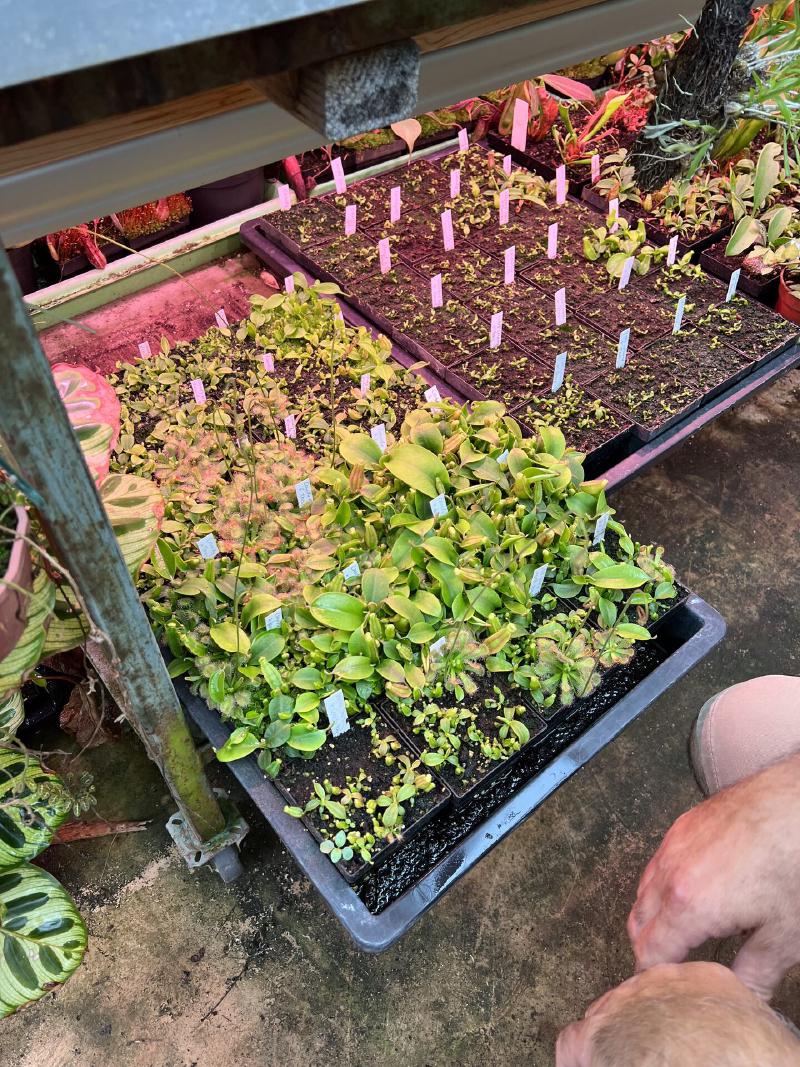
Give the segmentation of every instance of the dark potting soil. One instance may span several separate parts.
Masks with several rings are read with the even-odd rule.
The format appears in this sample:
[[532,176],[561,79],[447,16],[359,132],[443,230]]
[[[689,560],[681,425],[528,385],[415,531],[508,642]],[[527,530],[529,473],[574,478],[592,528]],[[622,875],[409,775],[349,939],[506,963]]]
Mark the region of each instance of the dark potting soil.
[[503,337],[528,351],[533,351],[531,346],[543,330],[554,322],[554,299],[519,276],[513,285],[488,289],[468,299],[465,306],[475,312],[487,323],[491,323],[491,316],[498,311],[503,311]]
[[[711,225],[700,225],[693,229],[686,228],[679,238],[679,242],[685,246],[701,241],[725,227],[729,221],[726,215],[720,214]],[[665,245],[675,234],[674,229],[665,226],[657,215],[647,214],[644,217],[649,239],[659,245]]]
[[429,210],[426,205],[420,207],[411,206],[396,223],[386,222],[382,225],[368,228],[366,232],[375,243],[385,237],[389,237],[393,253],[412,263],[431,253],[431,249],[438,247],[443,249],[442,229],[440,215]]
[[489,346],[489,327],[476,315],[454,300],[447,300],[443,308],[418,310],[400,320],[398,324],[401,331],[447,367]]
[[[391,786],[399,768],[397,758],[404,755],[412,764],[417,756],[377,717],[376,727],[381,740],[393,742],[392,765],[388,766],[384,757],[374,755],[370,728],[351,721],[351,729],[336,738],[329,738],[325,746],[309,759],[286,759],[275,783],[287,799],[288,805],[303,808],[314,795],[313,782],[329,782],[342,791],[355,784],[361,770],[366,771],[366,778],[361,781],[359,789],[365,800],[376,799]],[[416,823],[428,816],[435,807],[448,800],[447,791],[433,776],[433,790],[419,794],[403,805],[405,811],[402,822],[391,840],[377,841],[372,855],[373,863],[379,860],[383,851],[397,845],[399,838],[408,836]],[[335,821],[329,813],[322,813],[318,809],[305,815],[302,819],[319,839],[336,834]],[[364,808],[348,807],[348,813],[355,829],[362,833],[373,832],[373,818]],[[357,855],[350,861],[342,861],[338,866],[352,878],[366,866]],[[380,819],[383,809],[378,809],[374,818]],[[417,773],[428,773],[421,765]]]
[[378,273],[363,279],[355,286],[354,296],[359,302],[368,306],[377,318],[382,316],[393,323],[430,308],[430,287],[429,282],[400,260],[386,275]]
[[316,198],[294,205],[290,210],[276,211],[270,214],[267,220],[269,224],[274,227],[299,247],[304,249],[323,244],[327,241],[343,233],[343,219],[324,200]]
[[593,383],[593,391],[604,400],[611,402],[634,423],[638,424],[650,431],[655,431],[678,415],[691,409],[703,393],[703,389],[670,374],[664,372],[644,354],[637,354],[620,370],[616,370]]
[[433,185],[437,199],[443,199],[449,196],[451,170],[459,168],[462,192],[470,192],[469,187],[475,184],[478,189],[500,189],[505,178],[502,168],[502,158],[491,151],[487,151],[479,145],[471,145],[467,152],[456,151],[440,158],[429,160],[429,165],[436,175]]
[[[357,232],[350,236],[341,235],[314,250],[313,258],[318,263],[343,285],[354,281],[380,270],[378,241],[367,234]],[[390,237],[390,248],[392,255],[397,255]]]
[[584,303],[610,290],[614,282],[603,265],[586,261],[580,253],[572,253],[560,250],[557,259],[541,259],[525,270],[522,276],[547,292],[553,294],[562,287],[566,287],[567,313],[577,312]]
[[366,178],[350,187],[357,190],[368,189],[373,190],[376,197],[389,203],[391,190],[395,186],[401,187],[401,210],[405,211],[406,207],[411,204],[421,205],[430,199],[429,188],[431,177],[430,164],[424,160],[414,160],[382,174]]
[[468,805],[436,815],[403,847],[387,858],[379,870],[369,870],[356,891],[371,912],[379,913],[416,882],[498,807],[550,763],[578,736],[667,658],[668,652],[656,639],[639,646],[631,662],[607,672],[600,687],[585,699],[577,701],[550,725],[497,780],[488,785]]
[[661,292],[675,306],[682,295],[686,297],[685,316],[694,316],[705,311],[710,304],[724,302],[727,287],[719,281],[704,274],[688,273],[676,267],[652,271],[648,275],[636,279],[632,284],[634,288],[641,291],[654,290]]
[[725,382],[732,382],[751,366],[753,359],[732,349],[708,328],[698,327],[692,323],[685,323],[679,333],[653,342],[644,349],[645,353],[662,374],[679,379],[686,385],[706,393],[718,390]]
[[730,301],[709,304],[704,315],[693,314],[692,319],[695,324],[712,330],[727,344],[754,360],[759,360],[771,352],[781,348],[797,337],[799,327],[761,304],[742,296],[735,295]]
[[491,287],[501,288],[503,283],[504,270],[502,261],[476,248],[456,246],[455,250],[451,252],[429,251],[427,255],[416,261],[415,268],[429,277],[441,272],[443,287],[447,295],[457,296],[461,300],[466,300],[480,292]]
[[613,371],[616,362],[617,344],[610,338],[575,318],[568,318],[568,322],[560,327],[552,324],[542,330],[530,343],[529,348],[534,355],[553,372],[557,358],[562,351],[567,353],[567,367],[575,380],[580,383],[592,382],[598,375]]
[[629,428],[630,422],[626,421],[608,404],[583,388],[574,380],[571,374],[567,374],[561,388],[555,393],[542,393],[511,414],[532,432],[538,422],[556,426],[561,429],[568,443],[583,452],[590,452]]
[[498,221],[469,233],[469,241],[485,252],[502,258],[505,249],[513,245],[515,249],[515,268],[517,273],[546,254],[547,244],[547,225],[546,216],[526,216],[516,217],[511,214],[508,225],[500,226]]
[[534,394],[549,387],[552,381],[552,371],[543,367],[532,357],[509,342],[503,342],[496,350],[487,349],[456,364],[451,370],[470,387],[479,392],[486,398],[502,402],[510,409],[530,398]]
[[675,306],[667,295],[652,287],[642,288],[630,284],[622,291],[613,289],[601,297],[589,301],[578,309],[581,316],[618,343],[620,332],[630,327],[629,350],[637,350],[657,337],[670,333],[674,326]]

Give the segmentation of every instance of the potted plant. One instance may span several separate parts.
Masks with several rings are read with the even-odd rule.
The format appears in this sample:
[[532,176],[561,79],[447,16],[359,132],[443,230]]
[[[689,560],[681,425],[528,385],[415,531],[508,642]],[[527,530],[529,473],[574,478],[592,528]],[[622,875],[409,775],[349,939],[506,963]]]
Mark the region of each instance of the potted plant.
[[29,529],[29,518],[25,508],[14,504],[6,482],[0,485],[0,576],[0,660],[4,659],[16,644],[25,628],[32,580],[32,570],[30,548],[26,540]]
[[800,325],[800,269],[796,266],[792,268],[784,268],[779,277],[779,284],[776,310],[785,318]]
[[264,167],[258,167],[186,191],[192,202],[191,227],[198,227],[229,216],[261,203],[265,198],[265,190]]

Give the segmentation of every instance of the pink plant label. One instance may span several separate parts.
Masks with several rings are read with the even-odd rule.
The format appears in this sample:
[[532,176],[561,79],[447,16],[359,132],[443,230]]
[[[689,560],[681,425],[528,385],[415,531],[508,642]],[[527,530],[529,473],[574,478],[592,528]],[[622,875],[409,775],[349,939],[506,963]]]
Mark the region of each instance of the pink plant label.
[[443,303],[442,284],[442,274],[439,273],[431,277],[431,304],[432,308],[437,308],[442,307]]
[[436,402],[441,401],[442,398],[437,386],[433,385],[424,392],[424,397],[427,402]]
[[401,214],[401,186],[393,186],[390,191],[390,221],[395,222],[399,221]]
[[295,290],[295,282],[294,275],[290,275],[285,277],[284,282],[284,288],[286,293],[293,293]]
[[285,431],[286,437],[290,439],[296,439],[297,434],[296,415],[290,414],[284,419]]
[[460,195],[461,187],[461,172],[459,167],[450,171],[450,198],[454,199]]
[[263,619],[264,628],[268,631],[280,628],[282,621],[282,608],[279,607]]
[[138,350],[140,358],[150,358],[152,354],[150,345],[148,341],[138,343]]
[[738,268],[731,274],[728,286],[726,298],[726,302],[732,299],[736,292],[741,271],[741,268]]
[[566,202],[567,191],[566,172],[566,166],[563,164],[556,169],[556,201],[560,206]]
[[548,230],[548,234],[547,257],[554,260],[557,256],[558,236],[558,223],[556,222],[549,225]]
[[566,309],[566,288],[563,287],[555,293],[555,318],[557,326],[565,325],[567,316]]
[[350,729],[344,695],[341,688],[325,698],[324,703],[326,713],[330,727],[332,737],[338,737]]
[[606,511],[599,517],[596,523],[593,540],[594,545],[600,544],[604,539],[610,516],[610,512]]
[[448,209],[441,213],[441,222],[443,241],[445,251],[452,251],[454,248],[454,239],[452,219],[452,211]]
[[336,191],[339,195],[346,193],[347,187],[343,169],[342,161],[340,157],[336,157],[332,159],[331,166]]
[[504,156],[502,166],[505,173],[510,176],[512,169],[512,158],[510,154]]
[[357,204],[348,204],[345,208],[345,222],[344,227],[346,237],[355,234],[357,226]]
[[512,125],[511,147],[524,152],[527,140],[527,130],[529,118],[529,105],[527,101],[520,99],[515,100]]
[[385,425],[381,423],[371,428],[370,433],[372,439],[378,446],[381,452],[386,451],[387,445],[386,430]]
[[619,225],[618,221],[619,217],[619,198],[613,198],[609,200],[608,208],[609,222],[609,230],[612,234],[618,229]]
[[490,349],[494,349],[498,348],[502,340],[503,312],[500,311],[492,314],[490,322],[490,336],[489,345]]
[[625,366],[629,344],[631,329],[627,328],[620,332],[615,367],[620,370]]
[[295,485],[295,491],[298,504],[301,507],[310,505],[313,499],[313,494],[310,480],[306,479]]
[[529,596],[535,597],[540,593],[549,566],[545,563],[540,566],[534,571],[529,584]]
[[590,164],[591,170],[591,183],[594,184],[600,179],[600,159],[598,154],[594,154],[591,158]]
[[378,243],[380,270],[382,274],[388,273],[391,269],[391,253],[390,249],[389,238],[387,237],[381,239]]
[[219,551],[216,540],[213,534],[209,533],[197,541],[197,547],[203,559],[213,559],[218,555]]
[[361,375],[360,384],[360,392],[362,396],[366,396],[369,392],[371,383],[371,376],[368,372]]
[[686,296],[682,295],[679,300],[676,308],[672,333],[675,334],[679,332],[682,324],[686,300]]
[[194,379],[190,382],[195,402],[198,404],[206,404],[206,394],[203,382],[199,379]]
[[265,370],[269,373],[273,373],[275,368],[274,365],[274,357],[272,353],[264,353],[262,356],[262,362]]
[[670,266],[674,264],[676,260],[679,236],[675,234],[668,243],[668,253],[666,261],[667,265]]
[[291,192],[288,186],[284,184],[278,184],[278,199],[280,210],[286,210],[290,209],[292,201],[291,198]]
[[459,151],[464,152],[468,151],[469,147],[469,136],[468,132],[465,128],[461,128],[458,133]]
[[504,251],[504,285],[510,285],[514,284],[515,276],[515,255],[516,251],[515,246],[512,245]]
[[218,328],[224,329],[229,327],[227,316],[223,307],[215,313],[215,321]]
[[499,224],[503,226],[509,223],[510,200],[510,189],[505,189],[500,192],[499,199]]
[[625,260],[620,277],[618,287],[620,291],[626,288],[630,280],[631,274],[635,261],[635,257],[631,256]]
[[447,502],[444,494],[439,494],[430,501],[431,514],[435,517],[444,517],[448,512]]
[[551,392],[555,393],[560,389],[563,383],[565,373],[567,357],[567,351],[561,353],[556,357],[555,361],[553,377],[551,387]]

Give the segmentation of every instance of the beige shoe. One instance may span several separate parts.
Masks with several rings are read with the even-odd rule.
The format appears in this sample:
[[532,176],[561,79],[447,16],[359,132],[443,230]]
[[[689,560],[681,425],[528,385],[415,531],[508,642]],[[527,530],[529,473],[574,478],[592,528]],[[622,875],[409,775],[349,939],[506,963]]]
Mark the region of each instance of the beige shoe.
[[710,795],[800,750],[800,677],[772,675],[754,678],[727,688],[710,699],[703,705],[693,728],[690,745],[691,760],[698,783],[705,794]]

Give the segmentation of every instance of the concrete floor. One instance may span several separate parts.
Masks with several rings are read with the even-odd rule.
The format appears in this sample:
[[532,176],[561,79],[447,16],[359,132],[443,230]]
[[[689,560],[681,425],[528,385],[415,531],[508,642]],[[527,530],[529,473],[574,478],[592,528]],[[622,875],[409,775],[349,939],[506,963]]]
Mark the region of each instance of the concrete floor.
[[[74,895],[90,927],[90,948],[83,966],[63,989],[2,1024],[1,1064],[12,1066],[225,1067],[249,1063],[290,1067],[483,1067],[505,1064],[551,1065],[555,1034],[599,994],[631,974],[632,961],[624,926],[639,874],[672,820],[699,799],[685,755],[688,728],[702,700],[724,685],[761,673],[800,671],[800,578],[798,424],[800,372],[794,372],[756,399],[702,432],[653,470],[619,492],[613,501],[637,537],[662,543],[682,579],[726,615],[730,633],[716,652],[588,765],[450,892],[397,946],[377,958],[358,953],[257,817],[243,850],[247,875],[227,889],[209,872],[190,874],[179,864],[161,827],[171,807],[162,783],[132,738],[90,753],[85,762],[96,769],[100,813],[110,819],[153,819],[146,833],[52,848],[42,859]],[[799,972],[786,980],[775,1005],[800,1021]],[[735,945],[714,943],[696,955],[728,961]]]

